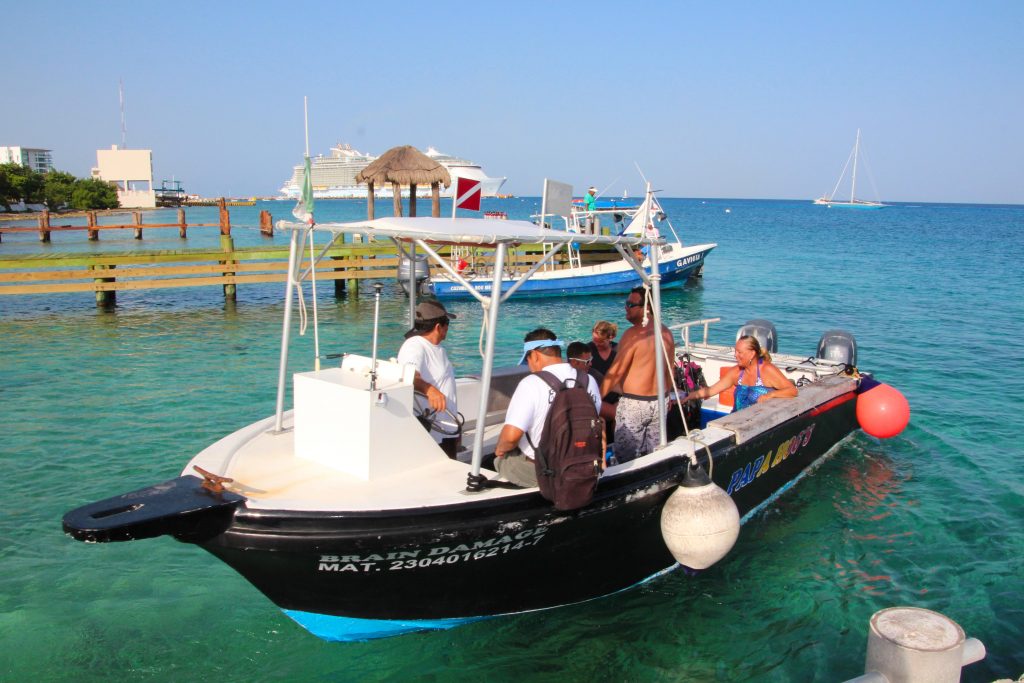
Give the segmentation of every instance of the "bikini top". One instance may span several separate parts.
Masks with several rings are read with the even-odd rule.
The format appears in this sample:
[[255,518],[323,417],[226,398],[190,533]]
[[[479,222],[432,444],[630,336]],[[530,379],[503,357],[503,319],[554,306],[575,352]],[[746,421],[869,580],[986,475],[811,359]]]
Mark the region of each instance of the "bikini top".
[[757,377],[755,385],[743,385],[742,382],[744,370],[740,369],[739,376],[734,394],[734,405],[733,412],[755,405],[760,397],[772,391],[773,389],[764,385],[762,381],[760,370],[763,360],[759,360],[757,368]]

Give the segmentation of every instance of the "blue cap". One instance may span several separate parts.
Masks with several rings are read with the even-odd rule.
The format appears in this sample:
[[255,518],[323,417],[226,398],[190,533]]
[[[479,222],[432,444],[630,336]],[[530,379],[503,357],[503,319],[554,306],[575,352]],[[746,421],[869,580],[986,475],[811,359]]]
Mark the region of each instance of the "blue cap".
[[523,354],[518,364],[521,365],[526,364],[526,359],[530,351],[541,348],[552,347],[556,347],[565,348],[565,343],[560,340],[541,339],[524,343],[524,349]]

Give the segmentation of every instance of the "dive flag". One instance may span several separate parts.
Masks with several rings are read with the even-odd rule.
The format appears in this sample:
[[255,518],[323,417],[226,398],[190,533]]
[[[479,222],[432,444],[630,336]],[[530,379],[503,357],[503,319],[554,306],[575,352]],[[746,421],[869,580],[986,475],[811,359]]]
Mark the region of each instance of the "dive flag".
[[311,179],[311,165],[310,158],[306,155],[304,165],[304,176],[302,186],[301,195],[297,203],[292,212],[296,219],[308,225],[313,225],[313,214],[314,202]]
[[479,212],[481,204],[482,186],[481,181],[462,177],[457,177],[455,198],[455,208],[465,209]]

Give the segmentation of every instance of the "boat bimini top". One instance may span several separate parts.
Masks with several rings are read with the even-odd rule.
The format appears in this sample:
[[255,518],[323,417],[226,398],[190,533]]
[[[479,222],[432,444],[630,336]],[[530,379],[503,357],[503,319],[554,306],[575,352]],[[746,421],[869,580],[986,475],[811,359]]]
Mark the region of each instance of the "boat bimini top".
[[[387,239],[392,241],[403,256],[414,260],[417,246],[476,298],[484,309],[486,338],[482,354],[480,415],[485,415],[493,367],[499,306],[518,290],[520,286],[554,258],[560,248],[551,249],[509,288],[502,292],[502,278],[507,250],[510,245],[540,243],[560,247],[572,244],[601,244],[613,246],[640,276],[651,292],[656,330],[661,326],[659,248],[650,249],[650,273],[633,257],[633,249],[645,245],[663,245],[666,241],[659,236],[582,234],[545,228],[527,221],[468,218],[406,217],[385,217],[372,220],[337,223],[310,224],[281,221],[276,224],[279,229],[292,231],[280,360],[275,431],[281,432],[283,422],[287,359],[293,291],[306,279],[315,280],[315,265],[343,234],[359,234],[372,240]],[[435,248],[445,245],[494,247],[493,285],[488,293],[475,290]],[[662,335],[655,335],[659,403],[664,403],[665,389],[664,367],[665,362]],[[483,455],[484,429],[477,429],[474,438],[471,477],[479,476]],[[313,233],[331,234],[331,240],[318,251],[313,242]],[[416,286],[409,287],[410,321],[416,304]],[[661,420],[660,445],[667,445],[665,423]],[[306,257],[312,262],[304,269],[299,269]],[[313,320],[316,331],[316,308],[314,295]],[[376,338],[375,334],[373,363],[376,363]],[[309,257],[302,255],[308,241]],[[319,369],[319,347],[317,342],[317,365]]]

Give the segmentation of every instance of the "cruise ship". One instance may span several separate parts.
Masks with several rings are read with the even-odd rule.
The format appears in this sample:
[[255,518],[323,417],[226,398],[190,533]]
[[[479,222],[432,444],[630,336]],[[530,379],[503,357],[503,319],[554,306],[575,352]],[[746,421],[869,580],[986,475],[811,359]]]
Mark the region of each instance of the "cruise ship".
[[[355,150],[348,144],[339,144],[331,148],[329,156],[319,155],[311,160],[313,194],[315,199],[348,198],[366,198],[367,186],[356,182],[356,175],[378,157]],[[492,178],[487,176],[479,165],[474,162],[445,154],[429,146],[426,154],[446,167],[453,178],[459,176],[482,181],[483,196],[496,196],[505,181],[505,177]],[[294,166],[292,175],[281,188],[280,193],[286,198],[299,198],[301,191],[303,164]],[[391,197],[391,187],[375,188],[378,197]],[[417,197],[430,197],[430,186],[417,187]],[[450,196],[454,187],[442,191],[442,195]]]

